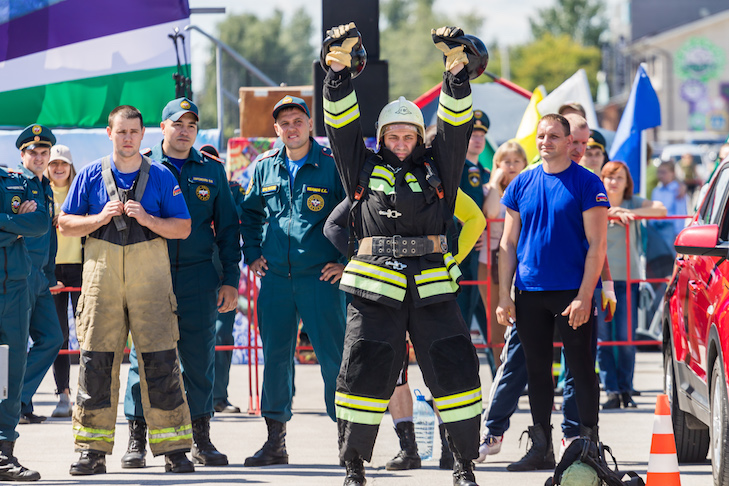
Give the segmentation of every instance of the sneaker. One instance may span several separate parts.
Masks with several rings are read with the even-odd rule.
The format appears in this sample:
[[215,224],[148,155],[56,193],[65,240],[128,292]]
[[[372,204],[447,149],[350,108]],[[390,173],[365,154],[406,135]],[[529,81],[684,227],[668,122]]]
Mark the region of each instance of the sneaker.
[[578,438],[580,437],[578,436],[573,436],[575,437],[570,437],[568,438],[564,437],[561,439],[561,443],[558,456],[557,463],[559,463],[560,462],[563,455],[571,443]]
[[485,461],[487,455],[494,455],[499,453],[501,449],[503,439],[503,435],[499,436],[495,436],[491,434],[487,434],[484,438],[483,436],[479,449],[479,457],[475,459],[475,462],[481,463]]
[[51,417],[72,417],[72,409],[73,405],[70,400],[69,396],[64,393],[59,396],[59,401],[56,407],[53,411]]
[[47,417],[33,414],[32,412],[25,414],[21,414],[19,421],[20,424],[38,424],[43,422],[47,420]]

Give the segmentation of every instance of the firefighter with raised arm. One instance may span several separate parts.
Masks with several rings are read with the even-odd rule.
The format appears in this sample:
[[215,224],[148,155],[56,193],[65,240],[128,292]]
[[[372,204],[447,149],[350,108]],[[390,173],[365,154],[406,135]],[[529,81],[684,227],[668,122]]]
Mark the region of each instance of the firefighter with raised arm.
[[461,273],[446,243],[446,230],[453,217],[456,197],[472,127],[473,117],[469,77],[475,77],[485,70],[487,55],[482,43],[456,27],[443,27],[432,31],[433,42],[444,52],[445,69],[438,111],[438,131],[431,148],[424,146],[424,121],[418,106],[402,97],[384,107],[379,116],[377,134],[379,149],[376,153],[365,147],[359,117],[359,104],[350,78],[362,68],[364,55],[361,38],[353,22],[330,29],[322,47],[322,65],[328,70],[324,84],[324,123],[348,198],[352,201],[353,232],[359,241],[357,253],[345,268],[340,287],[351,294],[343,358],[337,384],[336,409],[339,429],[340,457],[346,467],[345,486],[365,485],[363,460],[370,461],[378,427],[396,383],[405,350],[405,336],[408,331],[424,377],[447,429],[455,460],[453,480],[456,486],[475,486],[472,460],[478,456],[478,436],[481,399],[478,360],[456,300]]

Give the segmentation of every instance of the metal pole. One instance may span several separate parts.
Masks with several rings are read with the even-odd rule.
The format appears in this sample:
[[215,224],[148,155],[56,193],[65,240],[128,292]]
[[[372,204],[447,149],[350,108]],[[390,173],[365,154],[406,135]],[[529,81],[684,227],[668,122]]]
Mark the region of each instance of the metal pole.
[[217,113],[217,120],[219,135],[218,147],[221,152],[223,151],[223,146],[222,146],[224,138],[223,131],[224,122],[223,111],[223,86],[222,63],[222,50],[219,44],[216,44],[216,91]]

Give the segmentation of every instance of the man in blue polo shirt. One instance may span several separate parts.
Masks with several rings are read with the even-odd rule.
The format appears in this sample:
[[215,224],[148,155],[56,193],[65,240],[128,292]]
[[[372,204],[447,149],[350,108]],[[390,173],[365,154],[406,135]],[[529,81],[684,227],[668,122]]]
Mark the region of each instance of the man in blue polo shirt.
[[78,316],[76,328],[81,351],[78,390],[73,416],[75,447],[82,456],[70,469],[71,476],[106,473],[105,455],[112,453],[119,389],[119,371],[127,338],[130,331],[138,353],[145,418],[149,428],[151,448],[154,455],[165,454],[165,470],[169,472],[194,472],[194,465],[185,457],[191,446],[191,420],[182,382],[176,346],[179,336],[166,239],[185,239],[191,232],[190,216],[179,186],[169,170],[141,155],[139,149],[144,133],[141,113],[134,107],[123,105],[110,112],[107,132],[113,144],[113,154],[85,167],[74,180],[59,217],[59,227],[64,236],[81,237],[86,235],[82,291],[77,308]]
[[[543,164],[535,169],[521,173],[508,187],[502,200],[507,209],[499,259],[499,304],[496,317],[503,326],[518,321],[517,331],[524,350],[527,369],[531,410],[534,425],[528,431],[533,446],[521,460],[509,465],[507,469],[514,471],[554,468],[555,464],[551,438],[550,418],[553,400],[553,386],[551,372],[553,331],[556,325],[562,338],[567,363],[574,377],[581,435],[598,443],[599,386],[591,351],[594,313],[593,293],[605,261],[608,199],[600,178],[569,159],[572,142],[569,123],[562,115],[550,114],[542,118],[537,129],[537,145]],[[511,283],[516,272],[516,302],[511,299]]]

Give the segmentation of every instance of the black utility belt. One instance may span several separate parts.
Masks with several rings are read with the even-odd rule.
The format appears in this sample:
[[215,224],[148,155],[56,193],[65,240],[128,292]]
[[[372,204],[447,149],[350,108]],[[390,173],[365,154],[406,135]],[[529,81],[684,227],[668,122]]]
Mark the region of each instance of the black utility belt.
[[412,237],[407,237],[397,235],[390,237],[379,236],[371,237],[367,237],[359,240],[359,247],[357,255],[392,256],[397,258],[422,256],[435,253],[447,254],[448,248],[447,241],[445,235],[432,235]]

